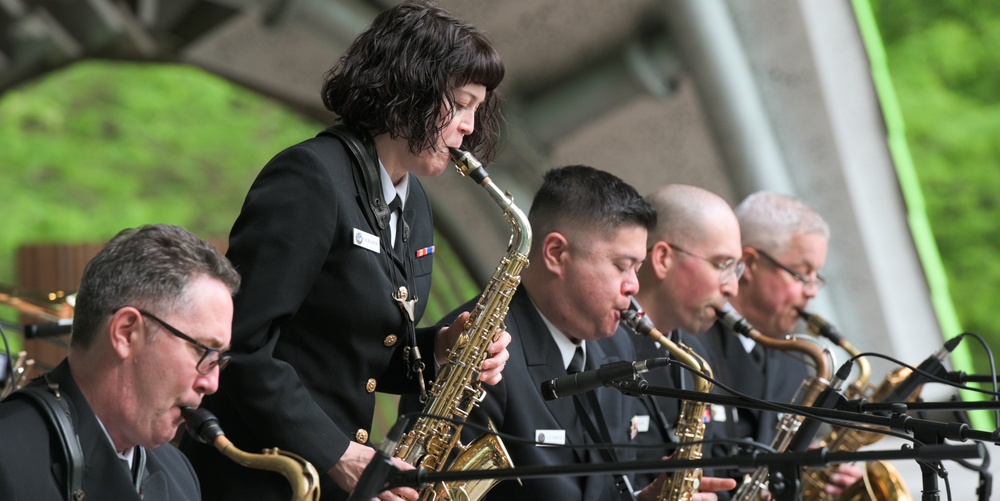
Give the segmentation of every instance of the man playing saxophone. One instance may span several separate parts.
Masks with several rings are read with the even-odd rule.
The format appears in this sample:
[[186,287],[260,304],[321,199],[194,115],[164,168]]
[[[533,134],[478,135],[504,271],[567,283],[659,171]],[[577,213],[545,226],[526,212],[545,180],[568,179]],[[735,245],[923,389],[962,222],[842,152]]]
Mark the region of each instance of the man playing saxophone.
[[[825,283],[820,271],[825,264],[830,234],[829,226],[817,212],[798,198],[770,192],[759,192],[750,195],[735,208],[742,240],[742,260],[747,267],[739,282],[739,295],[729,299],[732,307],[768,338],[781,339],[793,332],[800,317],[799,310],[804,310]],[[714,326],[701,338],[704,354],[716,371],[716,378],[739,392],[760,399],[784,403],[791,402],[801,382],[809,376],[804,362],[781,351],[768,348],[734,332],[718,321]],[[775,412],[736,408],[724,408],[713,424],[731,438],[750,438],[758,442],[770,443],[775,436],[778,417]],[[843,464],[827,486],[827,491],[835,494],[861,478],[861,469]],[[718,455],[738,452],[719,445],[713,452]]]
[[[738,293],[738,282],[744,270],[741,255],[739,224],[731,207],[722,197],[698,187],[678,184],[668,184],[644,197],[657,210],[657,225],[650,234],[646,264],[639,271],[640,290],[635,296],[655,326],[672,340],[698,349],[696,336],[711,327],[716,318],[715,311]],[[646,410],[640,418],[645,425],[639,430],[638,439],[641,444],[663,443],[670,440],[683,402],[663,397],[646,397],[641,400]],[[652,371],[644,376],[652,385],[694,389],[692,375],[672,366],[669,370]],[[657,342],[644,336],[632,336],[639,359],[669,356]],[[640,459],[658,459],[662,452],[652,449],[639,449]]]
[[[573,397],[544,400],[538,389],[542,383],[574,371],[593,369],[610,362],[636,360],[629,335],[620,325],[621,311],[629,307],[629,297],[639,289],[636,273],[645,258],[647,231],[655,225],[655,212],[632,187],[611,174],[585,166],[569,166],[548,171],[528,213],[533,235],[529,256],[530,265],[521,273],[521,284],[514,295],[504,322],[513,339],[508,347],[511,356],[499,384],[487,388],[486,398],[470,415],[469,422],[484,426],[491,420],[500,432],[524,438],[528,443],[504,440],[515,467],[601,463],[635,460],[635,450],[628,448],[602,449],[574,447],[597,443],[633,443],[632,422],[638,411],[637,400],[607,387]],[[589,475],[501,481],[487,494],[485,499],[531,501],[572,500],[587,501],[633,499],[630,485],[623,493],[620,475]],[[705,491],[730,488],[707,478],[701,485]],[[649,486],[638,494],[641,499],[655,499],[658,491]],[[466,440],[477,434],[465,426]],[[419,410],[419,406],[406,405],[403,410]],[[704,493],[705,499],[714,499],[714,494]]]
[[[152,225],[120,232],[88,263],[80,283],[67,359],[49,373],[9,396],[0,407],[0,499],[62,500],[67,499],[177,501],[201,499],[198,482],[186,458],[169,443],[182,421],[183,407],[198,407],[203,397],[218,390],[220,372],[227,365],[233,307],[232,296],[241,284],[239,275],[217,249],[180,227],[164,225]],[[42,400],[31,400],[31,391],[40,390]]]

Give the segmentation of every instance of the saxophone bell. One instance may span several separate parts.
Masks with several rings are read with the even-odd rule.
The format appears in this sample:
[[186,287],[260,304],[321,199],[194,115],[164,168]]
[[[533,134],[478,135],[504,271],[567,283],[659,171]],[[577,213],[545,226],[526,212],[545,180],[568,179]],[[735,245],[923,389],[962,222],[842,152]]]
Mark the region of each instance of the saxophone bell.
[[[910,372],[905,366],[889,374],[884,382],[877,389],[868,384],[871,372],[870,364],[865,357],[859,357],[860,352],[840,334],[833,325],[818,315],[798,309],[800,316],[805,320],[810,333],[818,337],[825,337],[839,346],[856,359],[860,372],[859,377],[845,390],[845,397],[851,399],[866,398],[875,402],[884,401],[899,385]],[[844,491],[836,501],[909,501],[913,499],[896,469],[889,463],[882,461],[873,461],[865,464],[862,479]],[[881,433],[838,427],[833,427],[821,442],[830,452],[847,451],[856,451],[864,446],[873,444],[883,437]],[[834,497],[826,493],[824,489],[835,471],[834,467],[806,469],[802,476],[803,498],[824,501],[834,501]]]
[[271,471],[282,474],[290,483],[293,491],[292,501],[320,501],[319,474],[312,464],[298,455],[276,449],[264,449],[262,454],[251,454],[238,449],[226,438],[215,416],[206,409],[186,407],[181,410],[185,421],[186,431],[199,442],[212,445],[224,455],[235,462],[246,467]]

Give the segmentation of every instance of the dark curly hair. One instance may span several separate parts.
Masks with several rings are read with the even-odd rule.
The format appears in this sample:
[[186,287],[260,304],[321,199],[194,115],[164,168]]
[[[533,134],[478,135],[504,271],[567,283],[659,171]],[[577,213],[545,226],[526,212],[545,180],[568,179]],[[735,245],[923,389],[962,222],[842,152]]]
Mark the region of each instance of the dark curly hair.
[[441,117],[442,109],[454,110],[454,93],[460,87],[470,83],[483,84],[487,91],[486,98],[477,111],[475,132],[464,139],[463,148],[475,152],[480,159],[487,161],[493,158],[500,130],[499,95],[496,91],[504,76],[505,68],[498,53],[483,33],[473,26],[426,2],[404,2],[379,14],[368,29],[355,40],[336,65],[326,74],[322,94],[324,105],[351,126],[365,130],[373,136],[388,132],[392,138],[405,138],[413,154],[435,147],[439,135],[452,116]]

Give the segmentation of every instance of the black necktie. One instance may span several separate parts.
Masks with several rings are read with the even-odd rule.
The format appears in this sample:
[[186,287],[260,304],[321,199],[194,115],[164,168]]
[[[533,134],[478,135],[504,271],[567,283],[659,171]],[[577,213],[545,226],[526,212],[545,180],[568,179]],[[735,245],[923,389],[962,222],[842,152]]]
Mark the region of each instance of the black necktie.
[[577,346],[574,354],[569,363],[567,367],[567,374],[574,374],[582,371],[584,367],[584,352],[582,346]]
[[403,224],[403,216],[401,198],[397,195],[388,205],[390,212],[395,212],[397,216],[395,235],[395,238],[393,242],[393,250],[396,255],[402,257]]
[[751,359],[759,366],[764,366],[765,357],[764,348],[759,344],[755,344],[749,353]]

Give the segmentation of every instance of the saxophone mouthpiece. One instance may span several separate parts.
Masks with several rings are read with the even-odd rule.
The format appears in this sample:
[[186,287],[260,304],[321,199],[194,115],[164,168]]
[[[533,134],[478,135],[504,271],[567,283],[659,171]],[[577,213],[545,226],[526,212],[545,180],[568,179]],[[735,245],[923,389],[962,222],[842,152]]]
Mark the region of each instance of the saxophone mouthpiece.
[[759,332],[753,326],[728,303],[721,308],[716,308],[716,314],[719,321],[736,332],[752,339],[756,339],[764,335]]
[[801,308],[797,307],[795,309],[811,329],[821,336],[826,338],[838,346],[844,347],[846,341],[832,324],[817,314],[810,313]]
[[455,164],[458,171],[461,175],[470,177],[474,181],[479,184],[483,184],[487,182],[489,175],[483,167],[482,163],[469,152],[456,148],[449,147],[452,159]]
[[630,306],[625,310],[621,310],[621,321],[636,333],[642,335],[649,335],[655,328],[643,309],[633,296],[629,296]]
[[200,408],[188,407],[182,408],[182,415],[185,421],[185,427],[187,432],[199,442],[207,444],[213,444],[216,437],[224,435],[216,417],[208,410]]

